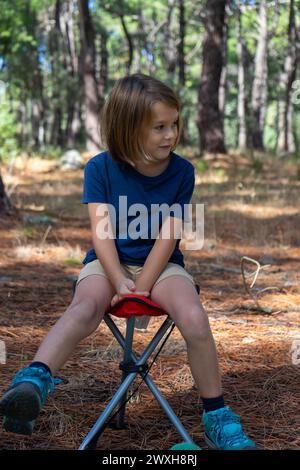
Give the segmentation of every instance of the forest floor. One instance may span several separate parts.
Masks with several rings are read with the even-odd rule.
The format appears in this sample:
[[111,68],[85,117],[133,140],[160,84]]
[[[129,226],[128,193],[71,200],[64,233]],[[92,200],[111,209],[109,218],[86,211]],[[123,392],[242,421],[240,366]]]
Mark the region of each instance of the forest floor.
[[[226,402],[241,416],[245,429],[261,449],[299,449],[300,351],[299,313],[300,309],[300,180],[295,163],[287,159],[264,156],[262,165],[236,153],[232,153],[217,160],[206,158],[209,169],[198,171],[193,203],[205,203],[205,246],[199,251],[184,251],[187,269],[201,287],[201,300],[208,313],[218,352]],[[3,165],[1,172],[13,202],[19,209],[18,216],[5,217],[0,223],[0,340],[5,343],[7,356],[1,365],[1,393],[5,390],[15,372],[28,364],[48,330],[64,312],[72,298],[72,280],[78,275],[85,252],[91,245],[87,208],[81,202],[83,171],[61,171],[54,159],[20,158],[10,170]],[[56,392],[50,395],[37,422],[32,437],[26,437],[0,431],[0,449],[76,449],[105,406],[119,382],[120,348],[105,325],[101,324],[98,330],[80,343],[71,358],[58,374],[69,381],[56,387]],[[206,449],[201,421],[202,405],[188,366],[185,343],[176,328],[150,371],[151,375],[197,444]],[[147,450],[167,449],[182,440],[144,384],[128,404],[127,417],[128,429],[119,431],[107,427],[97,444],[99,449]],[[162,320],[152,319],[146,332],[136,332],[136,350],[141,350],[148,342]],[[252,287],[256,264],[250,260],[245,263],[245,284],[241,269],[241,260],[243,256],[256,260],[262,266]],[[45,224],[32,224],[32,215],[46,215]],[[186,149],[185,154],[198,169],[192,149]],[[117,320],[118,325],[123,328],[123,320]],[[181,249],[186,246],[183,239]]]

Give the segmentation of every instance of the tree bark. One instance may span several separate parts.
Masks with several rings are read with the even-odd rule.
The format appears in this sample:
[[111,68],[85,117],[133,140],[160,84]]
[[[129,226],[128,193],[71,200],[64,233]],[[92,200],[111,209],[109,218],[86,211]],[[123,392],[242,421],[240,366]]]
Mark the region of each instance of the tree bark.
[[[45,105],[43,97],[43,77],[40,65],[39,53],[36,47],[32,50],[31,64],[33,71],[30,77],[30,81],[31,111],[31,138],[33,147],[37,149],[44,144],[44,111]],[[30,11],[33,19],[33,29],[32,33],[38,44],[39,40],[37,36],[38,20],[34,11]],[[30,5],[27,7],[30,9]]]
[[98,88],[99,92],[99,97],[104,98],[105,93],[106,91],[108,80],[108,61],[109,59],[107,45],[107,41],[108,39],[106,31],[101,31],[101,39],[100,60],[99,86]]
[[289,152],[291,153],[295,151],[295,142],[293,134],[293,103],[291,102],[292,84],[295,79],[296,75],[297,58],[296,43],[295,11],[294,0],[290,0],[289,26],[288,27],[288,48],[284,64],[284,69],[280,78],[280,94],[278,106],[278,131],[277,152]]
[[258,39],[255,58],[255,73],[252,91],[252,144],[254,149],[264,150],[263,137],[264,126],[267,96],[267,60],[268,38],[268,32],[267,15],[268,11],[267,0],[261,0],[260,5]]
[[176,50],[175,41],[173,37],[172,30],[172,18],[174,10],[176,0],[168,0],[168,8],[167,19],[165,27],[165,46],[163,49],[166,61],[168,78],[170,83],[172,83],[174,78],[174,74],[176,66]]
[[158,22],[157,12],[155,8],[153,8],[151,21],[152,21],[151,27],[148,29],[152,31],[151,32],[151,33],[147,35],[147,40],[145,41],[147,45],[147,49],[150,55],[148,63],[148,70],[150,75],[155,75],[157,69],[156,60],[156,53],[155,46],[157,42],[157,39],[158,33],[161,27],[164,26],[165,22],[164,20],[160,22]]
[[123,14],[119,14],[120,18],[123,29],[128,45],[128,49],[129,53],[128,60],[126,63],[125,70],[126,68],[126,75],[128,75],[131,73],[131,69],[133,60],[133,54],[134,48],[133,41],[126,24],[125,19]]
[[185,55],[184,51],[185,37],[185,28],[186,24],[185,17],[185,5],[184,0],[179,0],[179,34],[178,55],[179,77],[179,82],[180,86],[184,87],[185,85]]
[[136,65],[135,66],[137,71],[141,73],[143,66],[142,58],[145,57],[146,63],[146,67],[148,71],[149,75],[151,75],[151,69],[152,59],[151,61],[152,55],[150,40],[148,43],[149,34],[148,36],[147,33],[151,28],[147,25],[143,14],[142,5],[139,5],[138,14],[138,30],[135,35],[136,39],[136,52],[135,61]]
[[0,214],[5,215],[11,215],[15,210],[6,193],[2,177],[0,172]]
[[50,144],[56,146],[62,146],[63,142],[62,119],[62,99],[61,94],[60,73],[63,68],[62,59],[65,62],[63,51],[61,24],[61,0],[56,0],[54,8],[54,17],[55,21],[54,26],[49,33],[49,48],[51,64],[52,86],[53,89],[51,98],[52,116],[50,135]]
[[198,124],[200,136],[200,146],[201,152],[218,153],[226,153],[224,138],[224,132],[221,115],[219,107],[219,92],[220,80],[222,69],[222,59],[224,22],[225,14],[226,0],[207,0],[206,6],[205,31],[203,45],[203,59],[202,72],[200,82],[198,100]]
[[[76,50],[75,39],[75,34],[73,14],[75,1],[73,0],[67,0],[66,7],[63,17],[63,26],[64,24],[63,32],[64,40],[66,45],[68,61],[68,67],[70,75],[70,84],[72,93],[68,93],[67,116],[67,125],[65,131],[65,136],[64,140],[68,148],[74,148],[79,141],[79,137],[81,125],[80,112],[80,105],[81,99],[80,91],[82,79],[79,67],[79,61],[78,54]],[[77,93],[78,99],[74,101],[74,93]]]
[[241,28],[241,19],[240,0],[237,0],[237,20],[236,24],[237,32],[237,47],[238,69],[238,104],[237,108],[238,112],[238,147],[242,150],[246,149],[248,140],[247,137],[246,114],[246,103],[245,80],[244,57],[244,43]]
[[224,122],[226,102],[226,98],[227,76],[227,51],[228,29],[228,10],[229,8],[227,4],[225,8],[225,13],[223,29],[223,36],[222,59],[222,70],[220,79],[219,94],[219,108],[222,121],[222,126],[224,129]]
[[[179,96],[182,96],[181,91],[185,89],[186,84],[185,61],[184,44],[185,46],[185,31],[186,27],[185,14],[185,0],[179,0],[179,33],[178,56],[178,72],[179,92]],[[181,139],[181,144],[186,144],[189,142],[188,121],[188,114],[183,115],[183,129]],[[181,103],[184,110],[187,109],[186,104],[184,98],[181,98]]]
[[81,53],[83,64],[84,99],[85,105],[85,120],[86,142],[87,150],[93,152],[98,151],[100,147],[98,127],[99,105],[98,87],[95,72],[95,59],[94,30],[88,4],[88,0],[78,0],[80,23],[81,49]]

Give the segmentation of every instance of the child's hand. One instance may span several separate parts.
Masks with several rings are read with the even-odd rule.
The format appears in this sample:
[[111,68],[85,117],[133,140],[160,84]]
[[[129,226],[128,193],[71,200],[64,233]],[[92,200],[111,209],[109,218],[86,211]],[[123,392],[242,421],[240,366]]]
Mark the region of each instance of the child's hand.
[[136,287],[135,282],[128,278],[123,278],[117,287],[116,291],[117,291],[111,301],[111,306],[114,306],[124,295],[134,293],[138,295],[148,296],[151,294],[147,291],[136,291]]

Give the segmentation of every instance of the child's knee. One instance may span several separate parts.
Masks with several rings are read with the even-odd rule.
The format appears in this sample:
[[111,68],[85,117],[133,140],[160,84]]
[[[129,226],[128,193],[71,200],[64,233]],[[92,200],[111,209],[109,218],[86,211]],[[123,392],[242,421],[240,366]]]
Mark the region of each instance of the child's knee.
[[101,307],[95,298],[86,298],[79,302],[70,305],[65,313],[69,318],[71,320],[85,323],[90,322],[94,322],[102,319],[104,312],[103,313]]
[[195,343],[200,341],[204,341],[208,340],[211,335],[211,331],[207,315],[199,306],[192,308],[183,316],[181,327],[181,333],[186,341]]

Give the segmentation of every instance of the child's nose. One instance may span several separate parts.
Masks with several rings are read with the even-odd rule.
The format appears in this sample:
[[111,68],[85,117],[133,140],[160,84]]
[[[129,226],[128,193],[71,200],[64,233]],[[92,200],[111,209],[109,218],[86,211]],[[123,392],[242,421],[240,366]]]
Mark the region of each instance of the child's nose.
[[177,132],[177,128],[170,128],[172,129],[168,129],[166,133],[166,137],[167,139],[171,139],[175,137],[173,136],[175,136]]

